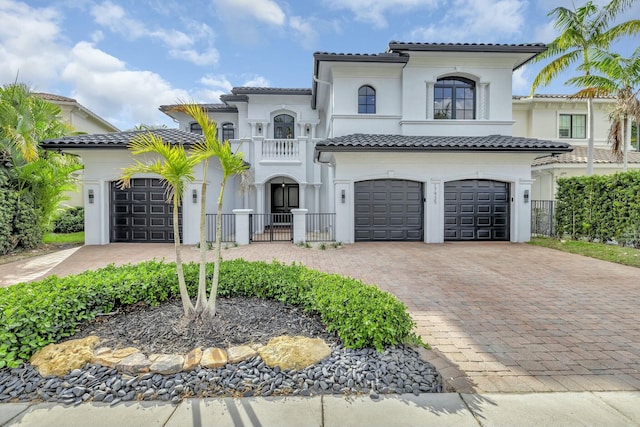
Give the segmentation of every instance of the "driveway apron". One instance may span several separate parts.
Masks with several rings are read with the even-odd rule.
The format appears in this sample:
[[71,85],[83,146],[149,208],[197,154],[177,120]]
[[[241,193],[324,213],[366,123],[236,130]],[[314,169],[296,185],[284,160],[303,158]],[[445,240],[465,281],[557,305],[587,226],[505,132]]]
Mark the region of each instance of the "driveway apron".
[[[394,243],[360,243],[337,249],[306,249],[290,244],[255,244],[223,250],[223,258],[303,263],[311,268],[353,277],[392,293],[406,304],[417,324],[418,332],[448,364],[439,368],[451,385],[461,392],[512,392],[640,390],[640,270],[634,268],[524,244],[500,243],[449,243],[436,245],[398,242]],[[45,274],[66,275],[100,267],[110,263],[121,264],[155,258],[173,260],[173,246],[169,244],[113,244],[104,246],[84,246]],[[197,261],[199,251],[191,246],[183,250],[185,261]],[[465,374],[453,379],[448,374],[459,370]]]

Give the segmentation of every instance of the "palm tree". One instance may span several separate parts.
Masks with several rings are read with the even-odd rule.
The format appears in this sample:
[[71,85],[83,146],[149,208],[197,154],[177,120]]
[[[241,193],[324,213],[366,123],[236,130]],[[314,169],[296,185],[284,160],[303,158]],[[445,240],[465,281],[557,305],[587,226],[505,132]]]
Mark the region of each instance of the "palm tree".
[[630,58],[625,58],[618,54],[600,50],[595,53],[593,61],[584,65],[590,67],[602,75],[588,75],[571,78],[568,82],[584,88],[574,96],[579,97],[602,96],[616,96],[616,105],[610,113],[611,125],[609,133],[609,141],[612,145],[612,151],[619,157],[623,157],[623,170],[626,171],[628,160],[628,147],[630,143],[631,132],[629,128],[629,118],[638,122],[640,118],[640,102],[638,95],[640,88],[640,47],[633,52]]
[[[590,64],[592,52],[597,49],[606,50],[611,43],[622,37],[634,34],[640,31],[640,20],[630,20],[609,28],[610,22],[614,20],[618,14],[633,4],[636,0],[613,0],[601,9],[590,0],[580,7],[573,10],[562,7],[557,7],[548,14],[554,17],[554,25],[562,33],[548,45],[548,50],[534,58],[534,62],[555,58],[541,70],[534,80],[531,91],[532,96],[540,85],[547,85],[559,75],[577,61],[581,60],[584,66],[582,70],[585,76],[591,75],[591,67],[585,64]],[[594,132],[593,113],[593,92],[587,97],[588,143],[587,175],[591,175],[593,171],[593,136]]]
[[137,135],[129,143],[129,148],[134,155],[145,154],[158,155],[160,159],[143,162],[134,159],[134,164],[124,169],[120,182],[120,188],[128,188],[134,175],[151,173],[160,176],[165,187],[165,194],[167,203],[173,203],[173,216],[174,242],[176,257],[176,263],[179,285],[179,290],[185,317],[192,318],[196,312],[189,297],[185,281],[181,255],[180,232],[178,216],[178,212],[187,182],[194,182],[194,167],[200,163],[200,159],[187,155],[183,145],[173,145],[164,142],[162,138],[150,132]]
[[[217,137],[217,130],[216,123],[208,117],[207,113],[200,105],[182,103],[173,109],[188,114],[201,126],[204,137],[202,141],[193,145],[192,150],[192,155],[204,162],[204,168],[201,195],[200,250],[200,270],[198,294],[196,305],[196,316],[213,318],[216,312],[216,302],[220,268],[221,253],[222,217],[223,200],[226,184],[229,178],[234,175],[244,175],[248,168],[241,153],[233,153],[229,141],[219,141]],[[206,298],[205,269],[206,262],[205,245],[205,228],[206,174],[208,167],[208,160],[212,157],[217,157],[222,171],[222,176],[217,204],[216,226],[214,254],[214,272],[208,301]]]

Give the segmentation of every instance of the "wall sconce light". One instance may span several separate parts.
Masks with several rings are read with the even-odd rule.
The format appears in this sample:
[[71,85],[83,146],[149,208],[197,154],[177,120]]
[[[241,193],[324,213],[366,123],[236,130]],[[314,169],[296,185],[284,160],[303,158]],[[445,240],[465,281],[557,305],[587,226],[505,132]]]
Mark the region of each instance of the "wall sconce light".
[[346,192],[343,188],[343,190],[341,190],[341,202],[343,205],[346,201]]
[[285,188],[284,176],[282,179],[281,187],[284,188]]
[[527,189],[525,190],[524,191],[524,203],[528,203],[529,201],[529,190]]
[[88,200],[89,204],[93,204],[94,202],[94,198],[95,198],[94,194],[94,190],[93,189],[89,189],[88,192]]
[[198,190],[194,189],[192,191],[192,201],[194,204],[197,203],[197,191]]
[[262,125],[260,122],[257,126],[257,132],[259,135],[262,134]]
[[310,133],[311,128],[310,124],[306,124],[305,129],[306,136],[307,135],[311,134]]

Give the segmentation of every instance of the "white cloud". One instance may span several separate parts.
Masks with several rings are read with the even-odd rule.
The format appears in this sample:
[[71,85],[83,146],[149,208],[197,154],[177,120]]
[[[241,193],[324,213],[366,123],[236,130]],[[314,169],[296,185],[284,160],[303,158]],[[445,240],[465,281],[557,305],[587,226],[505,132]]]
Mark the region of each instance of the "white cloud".
[[62,79],[73,85],[72,96],[84,105],[89,106],[93,111],[122,128],[127,128],[138,123],[154,124],[166,119],[157,109],[158,105],[175,103],[177,99],[189,99],[186,91],[174,88],[158,74],[148,71],[136,71],[128,70],[124,62],[96,48],[88,42],[78,42],[71,51],[69,63],[62,72]]
[[518,94],[523,94],[528,95],[530,91],[531,87],[531,83],[528,79],[526,75],[527,68],[528,67],[524,66],[513,72],[512,85],[512,89],[513,93]]
[[[385,16],[391,13],[409,13],[418,8],[424,8],[435,7],[442,1],[438,0],[323,0],[326,4],[335,9],[345,9],[350,10],[358,21],[367,22],[371,23],[377,28],[385,28],[389,25]],[[446,5],[450,2],[444,2]]]
[[[153,29],[148,28],[144,22],[128,17],[122,7],[109,1],[96,5],[91,9],[91,13],[98,24],[127,38],[134,40],[146,37],[160,41],[168,48],[171,57],[187,61],[199,65],[216,65],[219,59],[219,52],[213,46],[214,33],[207,24],[190,21],[186,22],[190,34],[174,29],[167,29],[163,28]],[[198,44],[205,45],[200,49],[196,48]]]
[[286,16],[283,10],[275,1],[269,0],[212,0],[218,7],[218,13],[223,13],[228,14],[236,18],[247,17],[251,17],[256,20],[272,25],[279,26],[283,26],[286,21]]
[[484,42],[497,41],[520,34],[525,25],[525,12],[528,4],[526,0],[454,0],[453,5],[448,6],[448,12],[435,24],[425,27],[416,28],[411,33],[412,39],[433,42],[439,41],[446,42],[474,42],[479,39]]
[[257,87],[270,87],[270,83],[268,79],[258,75],[245,75],[234,77],[232,78],[240,83],[236,84],[233,84],[228,76],[224,75],[205,75],[198,81],[205,87],[197,93],[198,102],[209,103],[218,103],[221,95],[229,94],[234,86]]
[[291,16],[289,20],[289,24],[296,34],[297,38],[302,46],[308,49],[310,49],[318,38],[318,34],[315,28],[316,28],[312,20],[297,16]]
[[13,82],[18,75],[19,80],[28,84],[32,82],[49,82],[55,79],[58,70],[66,62],[65,49],[61,44],[63,37],[60,26],[61,17],[53,7],[35,8],[24,3],[7,0],[0,0],[0,65],[0,83]]

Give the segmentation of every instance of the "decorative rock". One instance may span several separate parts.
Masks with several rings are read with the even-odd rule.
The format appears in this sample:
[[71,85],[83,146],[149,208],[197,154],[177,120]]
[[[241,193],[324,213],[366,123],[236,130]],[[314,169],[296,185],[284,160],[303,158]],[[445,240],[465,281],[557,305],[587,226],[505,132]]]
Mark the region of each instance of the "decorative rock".
[[184,371],[190,371],[200,364],[203,353],[202,348],[198,347],[186,354],[184,362],[182,369]]
[[123,359],[133,354],[141,352],[140,351],[140,350],[134,347],[125,347],[127,348],[118,349],[113,351],[112,354],[113,357],[119,358]]
[[149,372],[151,363],[145,355],[141,353],[135,353],[121,360],[116,366],[118,370],[134,374],[143,373]]
[[128,347],[111,351],[111,349],[107,347],[103,347],[96,350],[92,359],[92,363],[98,364],[109,367],[113,368],[117,366],[122,360],[136,353],[140,353],[139,349],[132,347]]
[[292,369],[299,370],[315,364],[329,356],[332,353],[330,347],[320,338],[297,337],[281,336],[270,340],[268,344],[259,350],[260,356],[269,367],[277,366],[281,369]]
[[207,368],[219,368],[224,366],[227,362],[227,354],[224,350],[217,348],[208,348],[203,351],[200,362],[200,366]]
[[57,344],[51,344],[46,346],[35,353],[31,358],[30,362],[40,373],[44,377],[51,375],[55,375],[61,377],[69,373],[74,369],[82,368],[85,364],[90,362],[93,356],[93,349],[98,343],[100,339],[96,336],[90,336],[85,338],[72,340]]
[[238,363],[253,357],[257,356],[258,353],[252,348],[248,346],[244,345],[244,346],[231,347],[227,349],[227,353],[228,363],[233,364]]
[[156,356],[149,368],[151,372],[159,373],[164,375],[168,375],[177,373],[181,371],[185,361],[183,356],[175,354],[161,354]]

